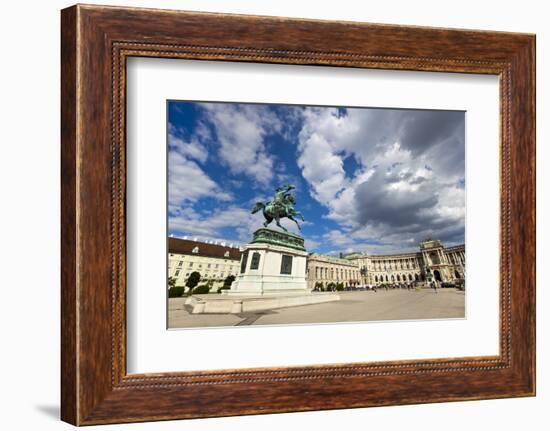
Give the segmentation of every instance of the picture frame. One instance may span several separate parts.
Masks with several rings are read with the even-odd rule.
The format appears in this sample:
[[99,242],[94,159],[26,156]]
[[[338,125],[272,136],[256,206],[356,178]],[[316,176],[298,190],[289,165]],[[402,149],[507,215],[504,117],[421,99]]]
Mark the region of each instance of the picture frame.
[[[84,5],[76,5],[61,12],[61,314],[61,419],[75,425],[83,425],[393,405],[528,396],[535,396],[535,35],[524,34],[278,18]],[[471,356],[434,359],[261,368],[134,374],[126,372],[126,110],[126,59],[137,56],[145,57],[397,70],[486,74],[499,76],[500,96],[500,220],[494,220],[500,227],[500,354],[486,357]]]

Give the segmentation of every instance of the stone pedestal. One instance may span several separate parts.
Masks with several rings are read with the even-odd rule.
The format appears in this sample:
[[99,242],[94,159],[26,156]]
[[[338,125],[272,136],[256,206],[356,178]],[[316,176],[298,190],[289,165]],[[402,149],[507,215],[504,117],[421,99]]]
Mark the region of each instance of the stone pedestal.
[[185,303],[192,314],[223,313],[241,314],[290,307],[317,304],[341,300],[337,293],[313,292],[307,287],[306,276],[307,254],[304,245],[304,240],[301,236],[291,233],[265,228],[261,228],[254,232],[253,240],[248,244],[241,258],[241,264],[240,273],[232,285],[230,290],[223,290],[221,295],[216,294],[194,295],[188,298]]
[[254,232],[253,240],[247,246],[241,258],[241,264],[240,273],[229,291],[223,292],[227,295],[280,295],[303,294],[309,293],[306,280],[306,269],[307,253],[304,246],[304,239],[300,236],[292,233],[279,231],[267,228],[261,228]]

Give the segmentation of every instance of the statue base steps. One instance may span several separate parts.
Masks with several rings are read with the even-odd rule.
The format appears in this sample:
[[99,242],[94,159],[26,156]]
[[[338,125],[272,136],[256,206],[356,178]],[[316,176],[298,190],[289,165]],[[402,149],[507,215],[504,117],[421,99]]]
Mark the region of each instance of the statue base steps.
[[253,240],[248,244],[241,258],[240,274],[233,283],[230,290],[225,290],[220,294],[193,295],[186,300],[185,304],[192,314],[213,313],[231,313],[236,314],[323,303],[341,300],[337,293],[323,293],[313,292],[307,287],[306,272],[307,251],[304,246],[304,240],[300,235],[267,228],[260,228],[254,232]]
[[282,294],[279,292],[275,294],[265,294],[257,296],[247,295],[229,295],[211,294],[192,296],[185,301],[185,305],[190,308],[191,314],[235,314],[256,312],[282,308],[318,304],[341,300],[339,293],[311,293],[288,293]]

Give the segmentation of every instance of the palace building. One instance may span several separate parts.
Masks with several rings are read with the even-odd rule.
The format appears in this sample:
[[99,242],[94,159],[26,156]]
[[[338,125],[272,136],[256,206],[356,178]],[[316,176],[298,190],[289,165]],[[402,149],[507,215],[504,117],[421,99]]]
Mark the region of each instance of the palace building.
[[[465,245],[446,247],[439,241],[430,239],[420,243],[418,252],[384,255],[370,255],[362,253],[353,253],[337,257],[314,253],[307,255],[306,273],[307,285],[310,290],[321,287],[325,289],[330,286],[334,288],[340,284],[346,287],[389,284],[422,283],[428,280],[462,284],[465,279]],[[217,244],[170,237],[168,241],[168,277],[175,278],[177,286],[184,286],[191,273],[197,271],[201,276],[200,284],[210,284],[212,293],[222,286],[225,278],[230,275],[239,276],[242,252],[240,248],[222,243]]]
[[360,268],[355,261],[345,258],[340,258],[327,255],[317,254],[309,254],[307,261],[307,268],[306,273],[308,288],[312,289],[321,287],[325,289],[332,284],[336,285],[341,283],[345,286],[355,285],[360,283]]
[[393,284],[414,283],[420,283],[430,280],[441,282],[463,284],[465,277],[465,246],[461,245],[445,248],[440,241],[431,239],[421,242],[419,252],[385,255],[370,255],[359,253],[353,253],[337,258],[314,254],[310,255],[308,259],[308,287],[313,288],[320,282],[325,288],[328,283],[333,283],[343,282],[345,286]]
[[239,271],[240,262],[242,251],[237,247],[229,246],[224,243],[217,244],[170,237],[168,239],[168,277],[173,277],[176,281],[176,286],[184,286],[191,273],[195,271],[199,272],[201,276],[199,284],[211,284],[211,291],[215,292],[217,288],[222,286],[224,281],[227,276],[232,275],[237,276]]

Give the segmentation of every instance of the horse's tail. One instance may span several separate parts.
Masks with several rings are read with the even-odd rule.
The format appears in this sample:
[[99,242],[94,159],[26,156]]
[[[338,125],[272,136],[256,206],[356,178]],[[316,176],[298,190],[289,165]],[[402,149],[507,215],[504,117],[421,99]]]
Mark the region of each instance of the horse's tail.
[[257,202],[254,208],[253,207],[252,214],[253,214],[257,212],[265,207],[265,204],[262,202]]

